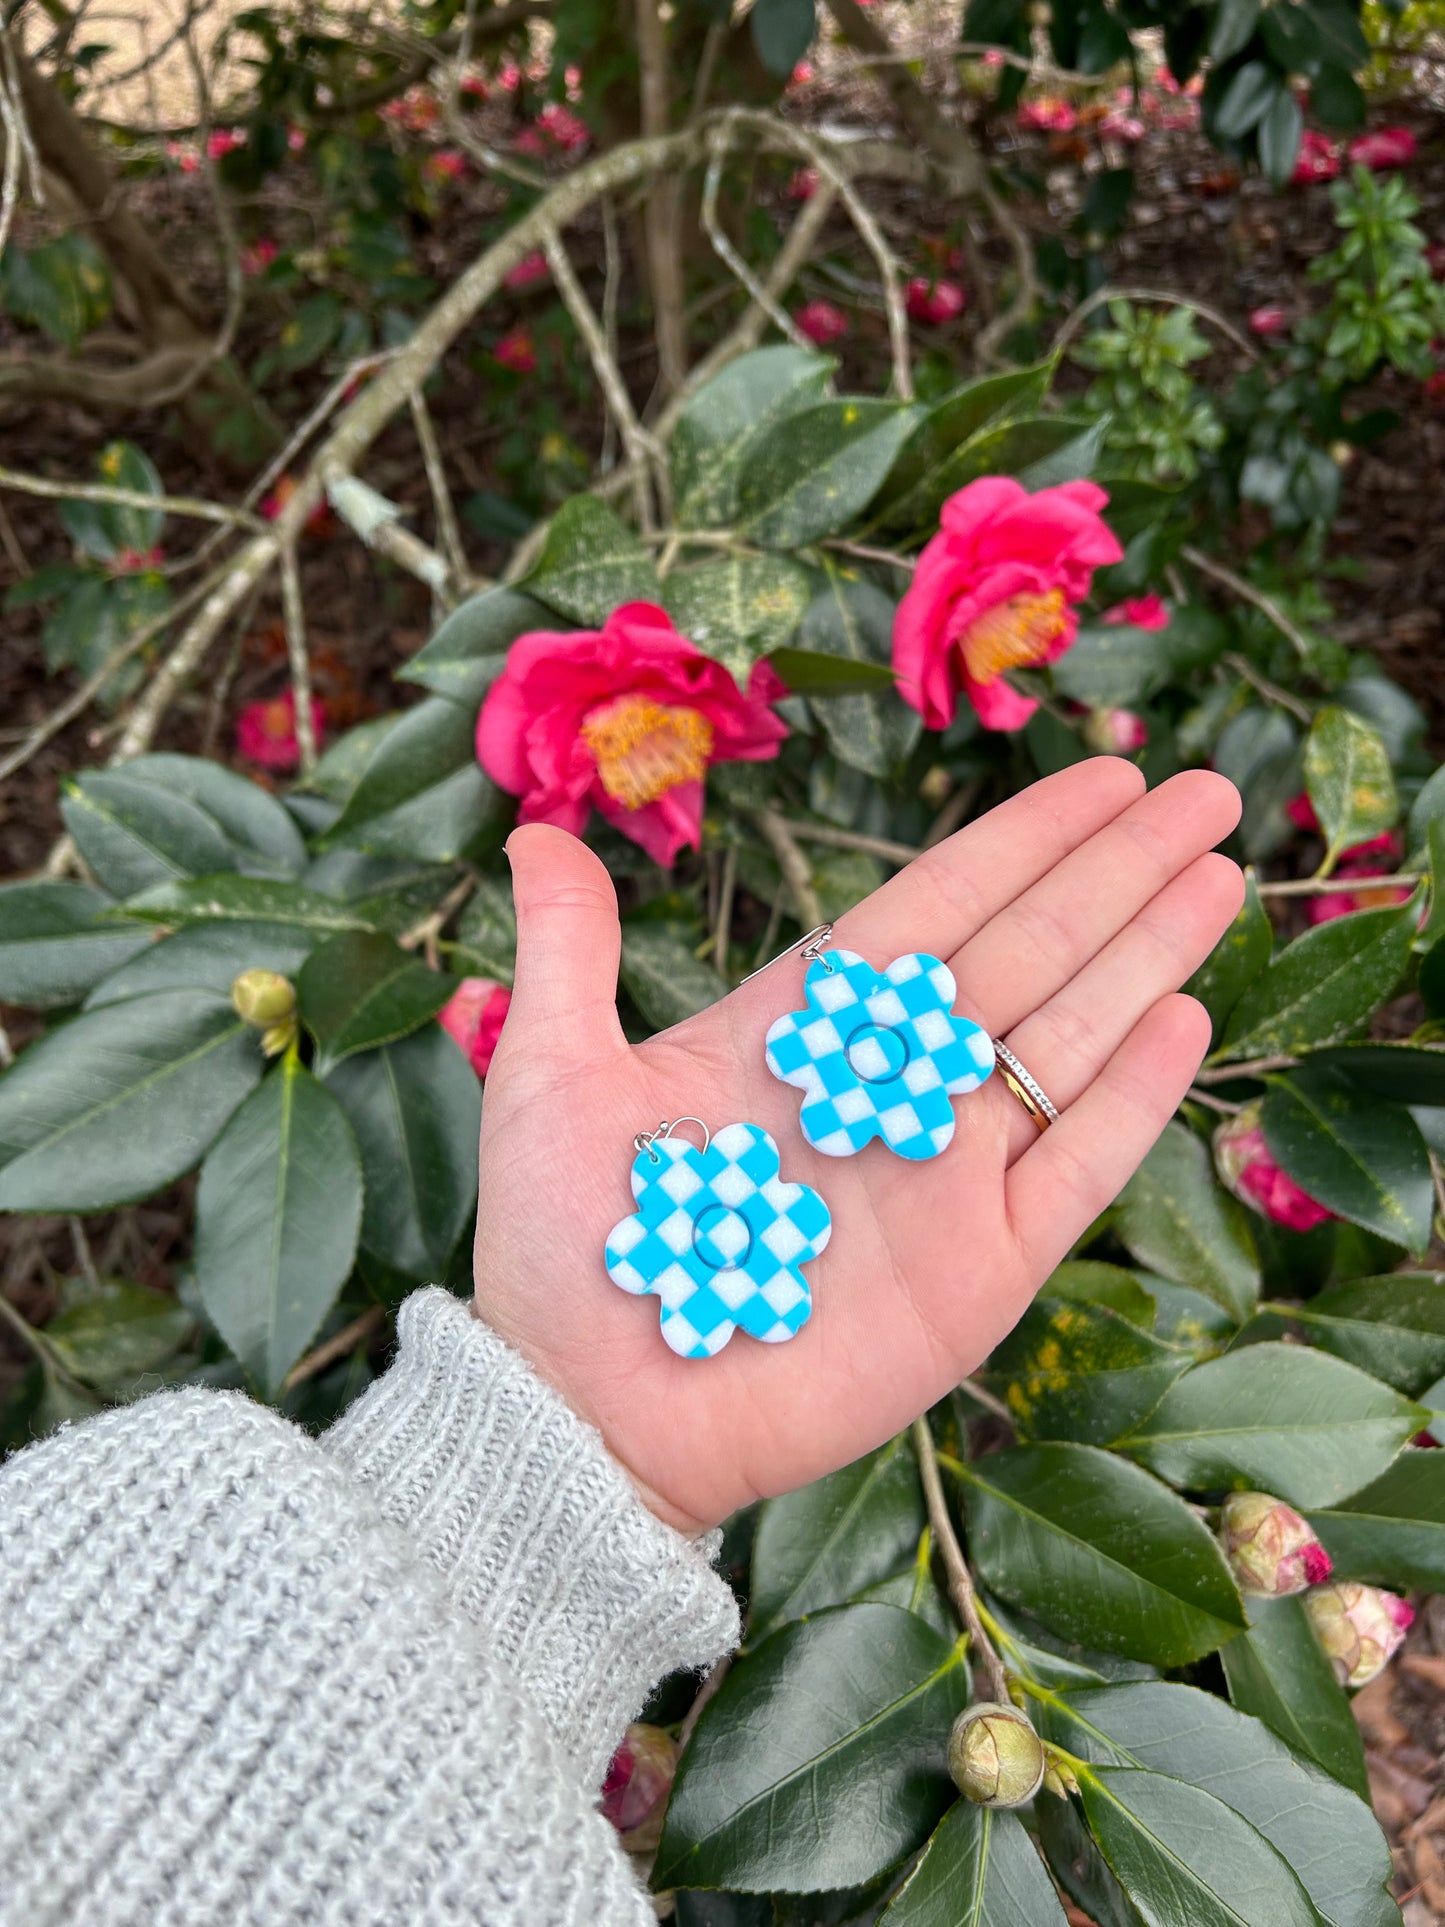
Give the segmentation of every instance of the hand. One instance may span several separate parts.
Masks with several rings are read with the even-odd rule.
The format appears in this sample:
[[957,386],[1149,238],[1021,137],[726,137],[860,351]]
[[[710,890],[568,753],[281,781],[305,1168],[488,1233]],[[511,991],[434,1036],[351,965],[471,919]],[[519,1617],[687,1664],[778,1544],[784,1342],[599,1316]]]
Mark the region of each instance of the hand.
[[[839,920],[834,939],[880,967],[912,949],[942,956],[958,979],[958,1010],[1010,1045],[1063,1112],[1042,1135],[998,1076],[955,1102],[956,1136],[937,1159],[907,1163],[876,1141],[849,1159],[819,1155],[799,1131],[800,1092],[775,1080],[764,1064],[764,1033],[777,1015],[803,1005],[803,963],[787,959],[697,1016],[634,1048],[624,1040],[615,1005],[620,936],[614,889],[602,864],[578,839],[542,825],[518,829],[509,842],[519,929],[515,995],[486,1086],[475,1272],[478,1310],[599,1432],[660,1516],[686,1531],[716,1523],[744,1503],[803,1485],[890,1438],[976,1366],[1016,1322],[1044,1280],[1132,1173],[1175,1110],[1209,1044],[1209,1019],[1195,1000],[1171,993],[1207,956],[1242,901],[1238,867],[1210,849],[1235,826],[1240,802],[1232,784],[1205,771],[1180,774],[1149,794],[1133,764],[1100,757],[1039,782],[924,854]],[[787,1344],[759,1344],[740,1331],[714,1359],[680,1359],[661,1339],[656,1298],[625,1296],[605,1274],[603,1244],[629,1208],[633,1134],[689,1112],[711,1127],[752,1120],[778,1141],[783,1179],[815,1185],[833,1214],[832,1242],[808,1268],[812,1318]]]

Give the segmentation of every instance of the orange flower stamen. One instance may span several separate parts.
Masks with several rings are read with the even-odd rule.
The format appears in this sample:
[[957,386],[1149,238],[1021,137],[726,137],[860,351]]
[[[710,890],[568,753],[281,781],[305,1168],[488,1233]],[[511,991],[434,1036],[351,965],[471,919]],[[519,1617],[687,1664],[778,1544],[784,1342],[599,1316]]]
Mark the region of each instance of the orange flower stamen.
[[641,695],[626,695],[596,709],[582,722],[581,735],[596,760],[601,784],[607,794],[631,810],[645,807],[678,785],[704,779],[713,742],[713,728],[708,719],[692,708],[660,705]]
[[1042,664],[1048,660],[1051,647],[1068,625],[1064,591],[1057,587],[1042,594],[1021,593],[986,610],[973,621],[957,640],[967,675],[977,684],[988,684],[1010,668]]

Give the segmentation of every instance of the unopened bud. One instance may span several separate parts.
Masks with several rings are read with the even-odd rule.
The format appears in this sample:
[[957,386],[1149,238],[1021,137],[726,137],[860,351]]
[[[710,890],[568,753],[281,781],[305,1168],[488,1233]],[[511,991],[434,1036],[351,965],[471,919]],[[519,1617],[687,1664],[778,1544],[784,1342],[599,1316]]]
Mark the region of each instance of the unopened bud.
[[296,993],[290,981],[278,972],[263,968],[253,968],[240,973],[231,985],[231,1001],[238,1014],[247,1023],[264,1030],[292,1016],[296,1007]]
[[1330,1219],[1335,1214],[1312,1198],[1277,1164],[1266,1140],[1262,1124],[1262,1101],[1254,1100],[1224,1122],[1214,1134],[1213,1146],[1215,1166],[1225,1187],[1251,1209],[1292,1231],[1305,1232]]
[[978,1804],[994,1808],[1011,1808],[1027,1804],[1037,1793],[1045,1777],[1047,1762],[1044,1746],[1025,1715],[1013,1706],[983,1701],[967,1709],[956,1719],[950,1738],[948,1756],[951,1777],[965,1797]]
[[1360,1583],[1346,1581],[1325,1585],[1308,1594],[1303,1605],[1312,1627],[1342,1686],[1362,1687],[1379,1674],[1401,1644],[1414,1616],[1413,1609],[1397,1595]]
[[1048,1763],[1042,1784],[1044,1789],[1062,1798],[1080,1791],[1079,1781],[1071,1766],[1061,1757],[1049,1751]]
[[1330,1579],[1332,1560],[1306,1520],[1290,1506],[1266,1493],[1247,1492],[1231,1494],[1220,1513],[1221,1542],[1240,1588],[1247,1593],[1276,1597],[1296,1594]]
[[1145,720],[1135,712],[1122,708],[1099,708],[1091,710],[1082,727],[1081,736],[1086,746],[1098,754],[1113,755],[1129,755],[1145,746],[1149,732]]
[[617,1830],[629,1852],[649,1851],[657,1846],[677,1763],[677,1744],[661,1728],[641,1723],[629,1724],[623,1742],[610,1763],[602,1789],[601,1808],[604,1815]]

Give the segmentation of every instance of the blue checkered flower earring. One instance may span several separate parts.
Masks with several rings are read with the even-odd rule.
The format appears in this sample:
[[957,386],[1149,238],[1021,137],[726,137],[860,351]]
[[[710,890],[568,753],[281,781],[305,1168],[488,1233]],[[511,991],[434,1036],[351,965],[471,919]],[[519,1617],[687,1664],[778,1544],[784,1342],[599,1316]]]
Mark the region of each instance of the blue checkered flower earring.
[[[661,1332],[668,1345],[681,1356],[699,1358],[718,1354],[739,1328],[765,1343],[791,1339],[811,1315],[811,1289],[800,1268],[824,1250],[831,1232],[831,1216],[819,1193],[804,1184],[781,1182],[778,1146],[767,1132],[750,1123],[730,1123],[711,1137],[700,1119],[682,1117],[637,1134],[630,1182],[638,1208],[613,1228],[606,1245],[606,1266],[611,1280],[628,1293],[657,1295],[661,1303]],[[672,1134],[684,1123],[698,1124],[704,1137],[701,1149]]]
[[925,952],[904,954],[879,972],[850,950],[826,948],[833,926],[823,924],[797,946],[808,965],[805,978],[806,1008],[779,1017],[766,1033],[766,1062],[775,1077],[804,1091],[799,1124],[814,1148],[830,1156],[851,1156],[877,1137],[901,1158],[932,1159],[947,1147],[956,1129],[952,1098],[978,1088],[995,1068],[995,1044],[980,1026],[952,1012],[957,983],[946,964]]

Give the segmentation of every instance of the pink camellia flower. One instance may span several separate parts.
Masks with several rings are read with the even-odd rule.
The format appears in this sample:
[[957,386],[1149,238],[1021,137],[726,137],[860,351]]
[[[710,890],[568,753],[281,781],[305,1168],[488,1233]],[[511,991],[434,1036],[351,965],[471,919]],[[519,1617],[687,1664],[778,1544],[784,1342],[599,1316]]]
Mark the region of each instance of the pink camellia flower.
[[520,69],[515,62],[509,59],[504,62],[498,73],[498,83],[505,92],[514,93],[519,89],[522,78]]
[[1306,130],[1302,136],[1292,177],[1293,184],[1308,184],[1331,180],[1339,175],[1342,165],[1337,147],[1322,133],[1315,130]]
[[1098,132],[1102,138],[1112,139],[1128,145],[1136,144],[1146,137],[1147,130],[1143,121],[1134,115],[1114,107],[1098,124]]
[[819,184],[819,177],[816,169],[811,167],[799,167],[790,178],[786,192],[789,200],[795,202],[805,202],[813,197]]
[[378,111],[381,117],[394,123],[410,132],[423,133],[431,131],[441,119],[441,102],[437,96],[424,87],[417,86],[410,89],[402,96],[384,104]]
[[164,561],[164,548],[158,545],[145,550],[126,546],[117,552],[107,565],[110,573],[117,576],[140,573],[161,568]]
[[534,127],[528,127],[521,130],[512,140],[513,152],[545,160],[551,151],[548,143],[542,133]]
[[288,127],[287,138],[287,147],[290,152],[297,153],[304,151],[307,145],[308,137],[306,131],[298,126],[293,125]]
[[1220,1538],[1240,1590],[1257,1595],[1278,1597],[1296,1594],[1330,1579],[1333,1563],[1314,1531],[1296,1510],[1270,1495],[1258,1492],[1231,1493],[1220,1510]]
[[165,151],[168,157],[174,161],[183,173],[195,173],[199,167],[199,157],[193,148],[187,143],[177,140],[168,140],[165,144]]
[[580,65],[570,64],[564,68],[564,84],[568,100],[576,104],[581,98],[583,77]]
[[1357,1582],[1343,1581],[1325,1585],[1306,1595],[1304,1610],[1341,1686],[1360,1687],[1377,1677],[1397,1650],[1414,1618],[1414,1610],[1398,1595]]
[[207,141],[207,156],[213,161],[223,160],[227,154],[246,146],[246,136],[244,131],[235,129],[225,129],[212,132]]
[[798,88],[808,84],[815,78],[815,70],[810,62],[804,60],[796,63],[791,73],[788,83],[788,89]]
[[816,299],[805,304],[794,313],[793,319],[799,330],[819,347],[826,347],[849,334],[850,323],[847,315],[836,306],[822,299]]
[[[299,485],[291,475],[282,473],[272,490],[265,495],[258,506],[258,511],[265,520],[275,520],[295,494]],[[327,501],[323,498],[309,514],[303,526],[307,533],[324,538],[334,533],[337,526],[336,519]]]
[[786,691],[767,662],[756,663],[744,694],[726,668],[676,631],[664,610],[641,601],[615,609],[599,631],[531,632],[516,639],[481,708],[476,737],[478,762],[498,786],[520,798],[519,821],[550,823],[580,835],[592,807],[667,868],[684,845],[699,846],[706,770],[719,761],[773,759],[788,731],[771,706]]
[[909,279],[905,289],[907,312],[913,320],[925,325],[940,326],[956,319],[963,313],[967,302],[966,290],[959,283],[945,279],[932,280],[924,275]]
[[460,1047],[479,1078],[486,1078],[513,994],[507,987],[485,978],[465,977],[439,1013],[438,1021]]
[[242,273],[249,277],[256,277],[263,273],[277,257],[279,252],[278,244],[273,239],[263,239],[241,249],[239,257]]
[[1020,105],[1015,116],[1017,125],[1021,130],[1056,132],[1072,132],[1077,124],[1077,116],[1072,106],[1061,97],[1043,96]]
[[[244,706],[238,715],[236,729],[236,747],[241,756],[263,768],[283,772],[295,769],[300,761],[300,746],[297,738],[294,691],[289,690],[273,699],[254,701]],[[319,749],[325,734],[325,710],[320,698],[312,696],[311,707],[314,740]]]
[[492,351],[494,359],[503,366],[517,373],[527,375],[535,372],[538,364],[536,350],[530,332],[520,325],[499,338]]
[[525,256],[504,276],[504,286],[514,291],[526,289],[549,278],[550,270],[546,255],[542,250],[535,250]]
[[489,90],[485,79],[480,75],[468,74],[460,81],[460,91],[469,97],[484,100],[488,99]]
[[1153,593],[1141,597],[1129,598],[1105,611],[1100,619],[1108,625],[1129,625],[1151,632],[1159,632],[1168,627],[1171,619],[1169,611],[1158,595]]
[[1389,875],[1395,868],[1403,852],[1400,838],[1392,833],[1343,852],[1331,876],[1340,883],[1358,886],[1321,893],[1306,900],[1306,913],[1310,924],[1319,924],[1366,909],[1388,907],[1408,900],[1412,890],[1404,885],[1371,885],[1368,880]]
[[1348,144],[1347,155],[1351,163],[1365,166],[1372,171],[1384,171],[1404,167],[1415,159],[1418,147],[1416,136],[1404,127],[1391,126],[1358,136]]
[[1081,731],[1081,737],[1087,747],[1097,754],[1130,755],[1147,745],[1149,737],[1148,727],[1143,717],[1126,708],[1099,708],[1089,712]]
[[601,1812],[618,1831],[629,1851],[644,1851],[655,1847],[660,1839],[662,1823],[677,1764],[677,1746],[670,1736],[656,1727],[635,1722],[627,1727],[624,1739],[608,1768],[601,1794]]
[[953,720],[960,690],[966,693],[985,728],[1015,731],[1028,721],[1038,705],[1004,680],[1009,669],[1053,662],[1072,646],[1078,631],[1078,604],[1088,593],[1094,568],[1119,561],[1123,550],[1100,516],[1108,495],[1094,484],[1076,480],[1031,494],[1012,478],[986,476],[968,485],[943,504],[940,531],[922,550],[912,582],[897,611],[893,637],[893,663],[903,698],[920,712],[928,728],[943,729]]
[[591,130],[581,118],[561,103],[550,103],[542,109],[537,119],[537,126],[565,152],[572,152],[586,146],[591,138]]
[[1263,338],[1274,338],[1287,331],[1290,325],[1290,317],[1287,309],[1277,304],[1270,304],[1259,307],[1249,313],[1248,322],[1251,332]]
[[1213,1142],[1215,1166],[1226,1188],[1253,1210],[1288,1229],[1304,1233],[1336,1215],[1311,1197],[1279,1167],[1270,1151],[1260,1122],[1262,1101],[1256,1100],[1228,1119],[1216,1131]]
[[465,176],[467,169],[466,156],[459,149],[447,147],[438,149],[428,156],[423,164],[423,173],[430,180],[437,183],[459,180]]

